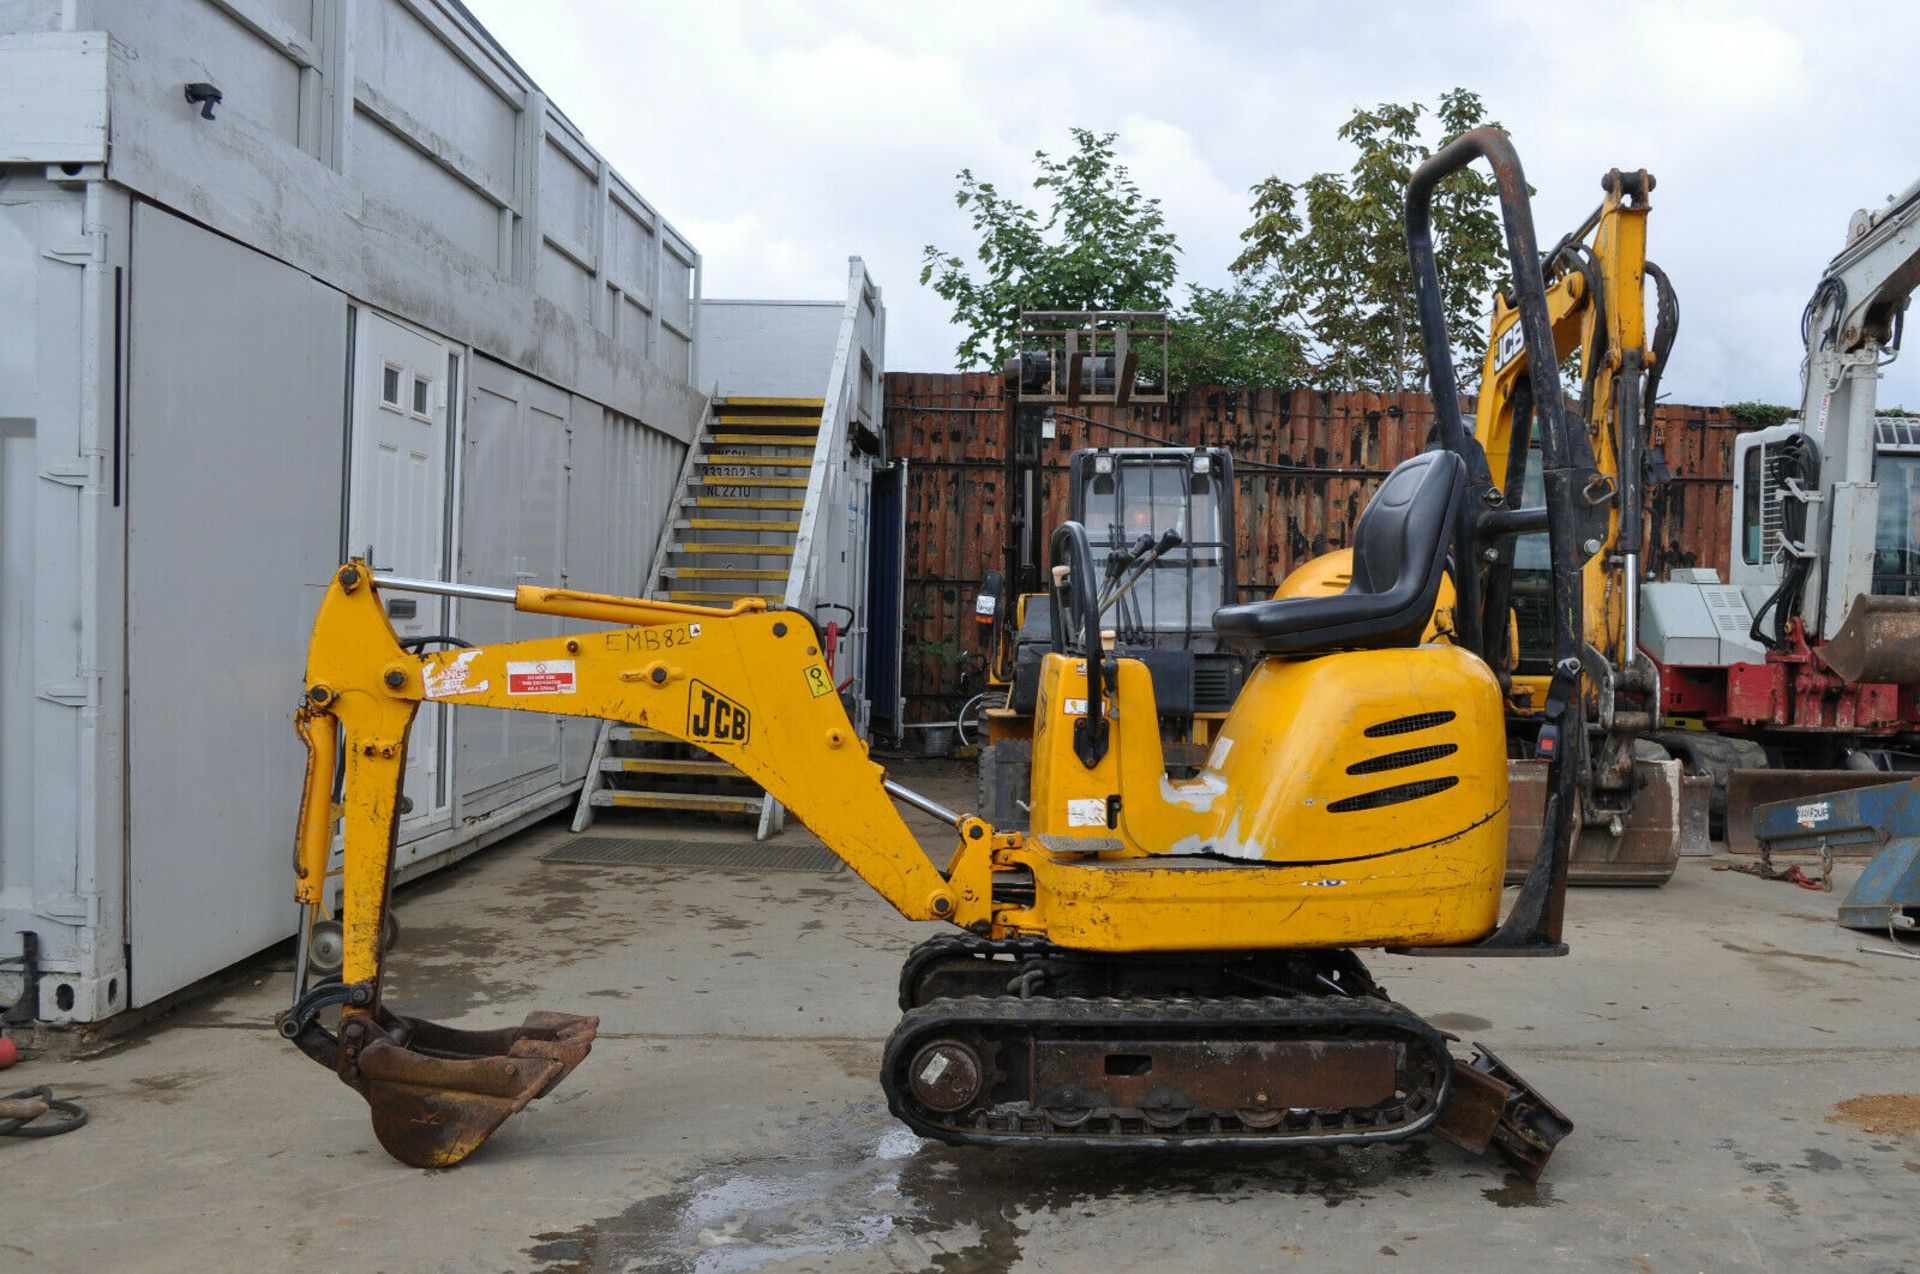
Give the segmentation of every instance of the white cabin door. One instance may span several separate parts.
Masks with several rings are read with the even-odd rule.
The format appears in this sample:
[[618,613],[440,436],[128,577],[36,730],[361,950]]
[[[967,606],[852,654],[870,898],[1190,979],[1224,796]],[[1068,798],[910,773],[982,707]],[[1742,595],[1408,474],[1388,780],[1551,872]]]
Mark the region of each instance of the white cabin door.
[[[459,372],[451,347],[363,308],[356,325],[346,548],[355,557],[372,550],[376,571],[428,579],[450,578],[452,463],[450,382]],[[409,739],[404,791],[412,807],[399,821],[402,839],[450,821],[446,707],[426,704],[416,717]],[[437,636],[448,632],[448,599],[426,594],[389,591],[382,593],[392,625],[400,638]]]

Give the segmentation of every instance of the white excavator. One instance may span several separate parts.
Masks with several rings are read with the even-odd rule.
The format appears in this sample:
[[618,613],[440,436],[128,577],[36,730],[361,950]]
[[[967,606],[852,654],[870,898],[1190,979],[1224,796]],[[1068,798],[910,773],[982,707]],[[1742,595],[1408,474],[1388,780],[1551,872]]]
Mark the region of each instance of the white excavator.
[[1920,277],[1920,181],[1877,210],[1860,210],[1850,219],[1845,245],[1826,267],[1803,313],[1803,398],[1798,416],[1735,440],[1731,569],[1724,584],[1713,571],[1676,571],[1672,580],[1642,586],[1640,644],[1659,668],[1663,716],[1707,728],[1662,731],[1659,742],[1714,778],[1724,801],[1727,841],[1736,849],[1752,843],[1750,817],[1754,803],[1885,780],[1884,772],[1920,770],[1920,417],[1880,413],[1877,382],[1899,352],[1906,309]]

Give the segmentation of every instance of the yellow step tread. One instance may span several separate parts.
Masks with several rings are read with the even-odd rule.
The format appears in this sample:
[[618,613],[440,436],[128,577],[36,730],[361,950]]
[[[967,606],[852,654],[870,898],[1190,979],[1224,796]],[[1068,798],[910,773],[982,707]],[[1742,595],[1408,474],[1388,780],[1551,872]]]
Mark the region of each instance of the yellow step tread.
[[716,423],[721,426],[788,427],[817,431],[820,422],[817,417],[801,416],[750,416],[722,415],[715,418]]
[[814,438],[791,435],[744,433],[717,433],[709,436],[709,441],[716,445],[803,447],[811,450],[815,444]]
[[674,545],[668,551],[672,553],[707,554],[731,553],[743,555],[776,556],[794,554],[794,545],[764,545],[729,542],[697,542]]
[[704,474],[698,480],[701,485],[717,486],[777,488],[807,488],[810,479],[802,477],[781,477],[745,475],[724,475]]
[[599,807],[639,808],[643,809],[734,812],[751,814],[759,811],[763,797],[757,796],[718,795],[700,793],[662,793],[601,790],[591,794],[590,804]]
[[696,507],[715,508],[782,510],[800,511],[804,506],[804,501],[798,500],[743,497],[728,497],[699,495],[692,499]]
[[710,451],[701,458],[701,463],[712,465],[728,465],[738,467],[774,467],[778,468],[809,467],[813,464],[812,456],[768,456]]
[[799,526],[798,521],[758,521],[747,519],[708,518],[695,517],[690,519],[685,519],[686,529],[705,530],[748,531],[772,533],[797,533]]
[[662,572],[667,578],[682,579],[732,579],[755,580],[786,580],[790,572],[783,569],[744,569],[697,567],[666,567]]
[[715,401],[723,408],[739,406],[746,407],[811,407],[817,410],[824,408],[824,398],[743,396],[722,396]]
[[673,589],[667,591],[665,595],[667,600],[680,601],[732,603],[742,598],[765,598],[771,600],[779,600],[776,594],[721,592],[689,589]]
[[725,761],[708,758],[666,758],[644,757],[640,758],[608,758],[602,762],[602,771],[609,772],[672,774],[694,774],[723,776],[740,774],[734,766]]
[[643,726],[620,724],[612,727],[609,733],[609,739],[616,741],[647,742],[663,742],[674,743],[681,742],[675,736]]

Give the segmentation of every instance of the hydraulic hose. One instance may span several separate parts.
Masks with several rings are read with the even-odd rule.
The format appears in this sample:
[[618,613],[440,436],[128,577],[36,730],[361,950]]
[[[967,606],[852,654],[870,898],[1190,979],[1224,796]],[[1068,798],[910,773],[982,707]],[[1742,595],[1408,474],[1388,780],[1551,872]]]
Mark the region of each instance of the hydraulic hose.
[[[1808,505],[1803,499],[1787,498],[1781,502],[1781,539],[1786,557],[1781,582],[1755,612],[1749,635],[1751,639],[1776,652],[1787,646],[1789,622],[1798,614],[1813,558],[1784,548],[1788,544],[1804,547]],[[1817,446],[1808,435],[1798,434],[1787,437],[1769,450],[1775,453],[1762,462],[1773,467],[1776,490],[1785,489],[1789,482],[1796,482],[1804,489],[1818,488],[1821,461]],[[1762,629],[1768,612],[1775,616],[1771,636]]]

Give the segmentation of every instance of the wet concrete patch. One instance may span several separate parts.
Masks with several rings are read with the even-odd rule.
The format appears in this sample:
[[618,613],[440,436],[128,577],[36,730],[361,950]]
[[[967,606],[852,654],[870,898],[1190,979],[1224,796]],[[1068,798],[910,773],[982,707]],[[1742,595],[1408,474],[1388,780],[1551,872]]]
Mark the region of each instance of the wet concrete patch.
[[1796,960],[1816,964],[1840,966],[1855,969],[1865,969],[1864,964],[1843,958],[1774,947],[1751,948],[1728,942],[1721,942],[1722,948],[1732,953],[1764,957]]
[[1430,1016],[1426,1019],[1431,1025],[1441,1030],[1458,1031],[1473,1031],[1489,1029],[1494,1025],[1489,1019],[1467,1013],[1443,1013]]
[[1519,1174],[1509,1172],[1500,1186],[1484,1188],[1481,1192],[1485,1199],[1502,1208],[1532,1208],[1552,1206],[1556,1201],[1551,1187],[1544,1182],[1531,1182]]
[[[1288,1197],[1333,1208],[1386,1194],[1406,1195],[1410,1182],[1435,1175],[1434,1155],[1466,1160],[1451,1149],[1420,1140],[1379,1146],[1238,1153],[1193,1152],[978,1151],[924,1141],[887,1120],[878,1107],[855,1107],[803,1130],[778,1152],[712,1165],[678,1190],[641,1200],[619,1213],[574,1230],[540,1234],[525,1252],[543,1271],[566,1272],[642,1269],[691,1274],[736,1274],[780,1262],[803,1261],[828,1269],[859,1256],[904,1268],[1005,1270],[1022,1258],[1026,1239],[1036,1221],[1098,1205],[1102,1210],[1155,1202],[1229,1204],[1257,1198]],[[1551,1194],[1520,1182],[1507,1206],[1538,1206],[1552,1202]]]
[[215,1078],[216,1072],[209,1069],[191,1069],[166,1074],[130,1077],[128,1090],[125,1095],[135,1100],[153,1101],[163,1104],[172,1104],[188,1099],[192,1094],[192,1090]]

